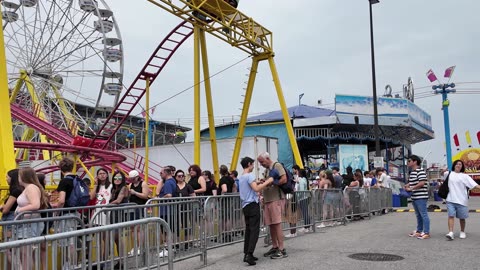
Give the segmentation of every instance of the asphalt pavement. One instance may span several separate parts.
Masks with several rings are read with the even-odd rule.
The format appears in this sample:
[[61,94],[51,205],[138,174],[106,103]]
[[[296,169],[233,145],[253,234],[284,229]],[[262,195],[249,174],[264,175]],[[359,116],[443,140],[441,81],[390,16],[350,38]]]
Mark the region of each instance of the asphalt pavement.
[[[394,211],[385,215],[374,216],[370,219],[350,222],[344,225],[319,229],[314,233],[299,234],[296,238],[288,239],[285,244],[289,257],[281,259],[272,259],[261,256],[271,247],[264,247],[262,238],[259,240],[255,254],[259,259],[256,266],[248,266],[243,261],[243,243],[236,244],[208,251],[208,265],[203,269],[222,270],[251,268],[252,269],[417,269],[480,269],[480,261],[477,249],[480,245],[480,213],[471,212],[466,227],[467,239],[458,239],[459,221],[455,220],[455,239],[451,242],[444,237],[447,232],[447,212],[430,212],[431,228],[431,238],[427,240],[420,240],[407,235],[416,228],[416,221],[415,214],[411,212],[398,212]],[[373,256],[377,254],[397,255],[401,257],[396,261],[369,261],[353,259],[348,257],[358,253],[368,253],[367,257],[382,259],[391,256]],[[198,257],[174,264],[175,269],[201,269],[202,263]],[[480,209],[480,197],[471,197],[469,208],[475,210]],[[445,210],[445,206],[439,202],[429,202],[429,204],[436,204]],[[407,208],[412,208],[410,202]]]

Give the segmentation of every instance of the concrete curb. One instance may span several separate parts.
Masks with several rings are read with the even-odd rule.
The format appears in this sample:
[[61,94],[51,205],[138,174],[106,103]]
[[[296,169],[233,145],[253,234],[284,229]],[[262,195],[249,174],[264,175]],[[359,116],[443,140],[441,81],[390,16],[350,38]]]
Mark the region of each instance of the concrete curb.
[[[413,209],[394,209],[393,212],[401,213],[404,212],[415,212],[415,210]],[[435,209],[433,210],[428,210],[428,212],[447,212],[447,209]],[[469,213],[480,213],[480,209],[469,209]]]

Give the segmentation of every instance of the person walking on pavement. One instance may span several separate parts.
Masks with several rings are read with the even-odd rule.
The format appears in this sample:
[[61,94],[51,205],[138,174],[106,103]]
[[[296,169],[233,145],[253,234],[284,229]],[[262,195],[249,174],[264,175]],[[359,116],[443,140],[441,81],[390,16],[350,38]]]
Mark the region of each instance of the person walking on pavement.
[[412,192],[411,198],[412,198],[414,208],[417,221],[417,230],[409,234],[410,237],[415,237],[419,239],[430,239],[430,221],[427,210],[428,192],[427,178],[425,172],[420,168],[421,160],[417,155],[413,155],[409,157],[407,164],[412,170],[409,177],[409,182],[406,186],[404,190]]
[[260,229],[260,210],[258,193],[273,182],[273,178],[269,178],[263,182],[256,181],[255,176],[252,172],[254,168],[254,160],[249,157],[245,157],[241,161],[243,172],[239,178],[240,194],[242,209],[245,219],[245,227],[244,256],[243,261],[248,263],[250,265],[255,265],[258,258],[253,255],[258,240]]
[[459,239],[465,239],[466,237],[465,228],[469,210],[468,207],[468,189],[478,189],[480,187],[469,175],[465,174],[465,165],[461,160],[457,160],[453,163],[451,171],[447,177],[449,191],[446,200],[448,216],[448,227],[449,231],[446,235],[447,239],[452,240],[454,239],[454,220],[456,216],[460,221],[460,230]]

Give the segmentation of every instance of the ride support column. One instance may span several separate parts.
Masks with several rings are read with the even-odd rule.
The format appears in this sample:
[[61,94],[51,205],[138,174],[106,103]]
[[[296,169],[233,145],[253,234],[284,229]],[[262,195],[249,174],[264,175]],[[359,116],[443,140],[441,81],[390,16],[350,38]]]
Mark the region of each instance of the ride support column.
[[[2,30],[0,33],[0,186],[7,186],[6,178],[5,176],[8,170],[16,168],[12,129],[12,125],[9,98],[9,94],[7,76],[6,60],[4,39]],[[3,29],[3,20],[0,20],[0,29]]]

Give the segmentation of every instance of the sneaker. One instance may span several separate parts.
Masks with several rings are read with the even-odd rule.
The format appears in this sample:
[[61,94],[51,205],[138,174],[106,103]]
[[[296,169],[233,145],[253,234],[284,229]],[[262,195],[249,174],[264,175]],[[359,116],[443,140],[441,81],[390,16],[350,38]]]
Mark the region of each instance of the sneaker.
[[430,234],[428,233],[422,233],[421,235],[416,238],[419,239],[423,240],[428,239],[430,238]]
[[466,233],[464,232],[460,232],[459,237],[461,239],[465,239],[466,237]]
[[168,257],[168,250],[165,249],[161,251],[158,256],[161,258],[166,257]]
[[422,233],[417,231],[414,231],[410,233],[409,236],[410,237],[419,237],[423,234]]
[[292,238],[297,236],[297,233],[292,233],[294,234],[291,233],[284,236],[287,238]]
[[324,222],[320,223],[320,225],[315,226],[318,228],[324,228],[327,226],[323,223]]
[[450,232],[445,235],[448,240],[454,240],[454,233],[452,232]]
[[[129,256],[133,256],[135,253],[135,248],[132,248],[128,253]],[[141,253],[140,249],[137,249],[137,255],[140,255]]]
[[278,250],[273,254],[269,257],[272,259],[279,259],[288,257],[288,256],[285,249],[281,250]]
[[269,251],[263,254],[264,257],[268,257],[276,253],[277,253],[278,249],[279,248],[271,248]]
[[297,232],[304,233],[308,231],[308,229],[302,228],[301,228],[297,230],[299,231]]

